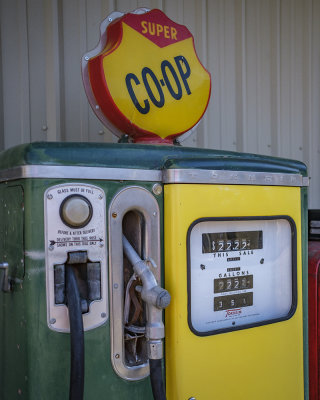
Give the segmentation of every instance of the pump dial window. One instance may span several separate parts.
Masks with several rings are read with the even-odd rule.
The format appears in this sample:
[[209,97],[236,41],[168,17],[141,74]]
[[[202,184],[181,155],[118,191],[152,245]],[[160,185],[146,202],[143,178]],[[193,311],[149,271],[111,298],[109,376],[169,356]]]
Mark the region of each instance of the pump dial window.
[[92,217],[92,206],[89,200],[84,196],[76,194],[72,194],[64,199],[60,207],[60,216],[63,222],[68,226],[72,228],[80,228],[86,226],[90,221]]
[[263,241],[262,239],[263,233],[262,231],[247,231],[243,232],[230,232],[208,233],[202,233],[202,252],[204,253],[229,252],[243,250],[248,250],[261,249]]
[[206,218],[195,221],[190,227],[188,233],[188,319],[190,328],[196,335],[208,335],[281,321],[290,318],[294,313],[296,306],[296,230],[294,221],[286,216],[275,217],[221,218]]

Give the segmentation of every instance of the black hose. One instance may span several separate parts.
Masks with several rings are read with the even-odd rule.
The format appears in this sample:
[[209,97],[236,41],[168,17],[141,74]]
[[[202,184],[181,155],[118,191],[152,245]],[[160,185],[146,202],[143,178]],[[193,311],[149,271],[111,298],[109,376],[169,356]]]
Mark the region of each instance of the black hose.
[[70,332],[71,352],[70,384],[69,393],[69,400],[82,400],[84,391],[84,336],[81,303],[79,291],[73,268],[69,264],[66,267],[66,294],[67,304],[69,311]]
[[161,359],[149,359],[150,371],[150,376],[151,384],[154,400],[166,400],[166,397],[164,389],[164,384],[162,374],[162,370]]

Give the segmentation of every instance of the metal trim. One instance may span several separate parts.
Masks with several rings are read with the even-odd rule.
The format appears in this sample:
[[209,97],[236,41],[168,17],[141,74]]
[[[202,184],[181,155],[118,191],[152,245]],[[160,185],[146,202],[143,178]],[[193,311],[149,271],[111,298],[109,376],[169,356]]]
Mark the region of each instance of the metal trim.
[[79,166],[60,166],[38,165],[24,165],[0,171],[0,182],[30,178],[74,179],[92,179],[113,180],[162,182],[166,184],[179,183],[212,184],[250,185],[271,186],[282,186],[305,187],[309,186],[309,178],[298,174],[256,172],[221,170],[183,169],[153,170],[121,168]]
[[145,258],[152,258],[158,267],[152,269],[158,283],[160,283],[161,263],[160,246],[160,212],[158,204],[154,196],[143,187],[135,186],[128,186],[118,192],[112,200],[109,207],[109,262],[110,306],[110,327],[111,349],[111,361],[114,369],[118,376],[129,381],[144,379],[149,373],[149,365],[148,363],[133,367],[127,366],[125,362],[123,338],[124,323],[123,320],[123,267],[122,221],[125,214],[131,210],[135,210],[141,213],[145,220],[146,227]]
[[66,166],[26,165],[0,171],[0,182],[30,178],[75,179],[92,179],[115,180],[138,181],[151,181],[162,182],[162,171],[158,170],[133,169],[125,168],[92,167],[86,166]]
[[172,183],[185,183],[222,184],[245,185],[277,186],[296,186],[300,187],[305,186],[309,186],[309,178],[298,174],[273,173],[240,171],[216,170],[190,169],[171,169],[163,171],[163,183],[169,184]]

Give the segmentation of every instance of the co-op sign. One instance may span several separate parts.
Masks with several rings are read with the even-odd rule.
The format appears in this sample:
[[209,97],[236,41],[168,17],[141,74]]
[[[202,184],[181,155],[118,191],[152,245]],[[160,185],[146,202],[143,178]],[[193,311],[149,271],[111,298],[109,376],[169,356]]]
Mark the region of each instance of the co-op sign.
[[170,141],[175,137],[189,130],[199,121],[206,109],[209,100],[211,86],[210,75],[200,62],[195,51],[193,37],[187,28],[172,21],[161,10],[153,10],[142,14],[128,13],[110,23],[106,32],[107,38],[104,48],[95,56],[88,58],[87,75],[91,86],[86,88],[89,100],[100,119],[102,114],[114,126],[121,132],[129,134],[135,141],[149,140]]

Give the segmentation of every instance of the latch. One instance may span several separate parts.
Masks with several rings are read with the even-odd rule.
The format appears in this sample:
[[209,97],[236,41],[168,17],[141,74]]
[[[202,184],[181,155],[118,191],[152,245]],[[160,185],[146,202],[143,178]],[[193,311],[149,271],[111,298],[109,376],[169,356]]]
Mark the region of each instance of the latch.
[[2,262],[4,263],[0,263],[0,270],[3,270],[2,277],[2,278],[0,281],[0,286],[2,291],[5,292],[9,292],[11,291],[11,287],[8,274],[9,266],[10,265],[6,262]]

